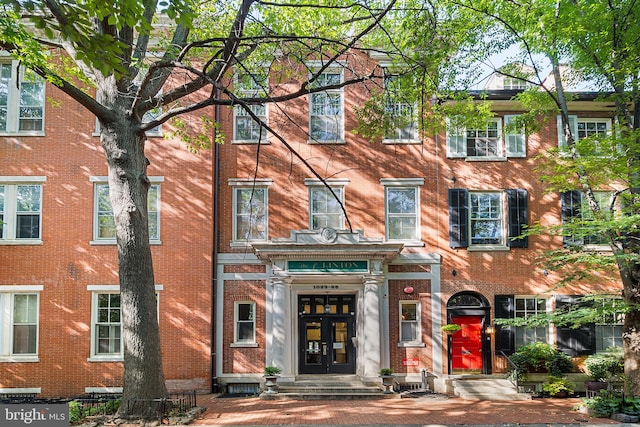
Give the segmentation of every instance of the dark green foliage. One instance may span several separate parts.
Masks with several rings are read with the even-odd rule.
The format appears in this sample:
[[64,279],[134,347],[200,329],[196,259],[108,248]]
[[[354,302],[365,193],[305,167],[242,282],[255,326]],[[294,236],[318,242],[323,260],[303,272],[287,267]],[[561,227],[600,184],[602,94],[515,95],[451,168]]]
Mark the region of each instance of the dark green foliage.
[[612,352],[601,353],[588,356],[585,362],[586,373],[595,381],[603,381],[605,382],[614,380],[622,375],[624,371],[624,363],[622,351],[610,351]]
[[560,376],[564,373],[572,372],[574,368],[571,357],[558,350],[553,346],[549,344],[538,342],[534,342],[522,346],[509,358],[517,368],[511,367],[510,372],[510,376],[515,377],[521,381],[528,372],[546,372],[554,376]]

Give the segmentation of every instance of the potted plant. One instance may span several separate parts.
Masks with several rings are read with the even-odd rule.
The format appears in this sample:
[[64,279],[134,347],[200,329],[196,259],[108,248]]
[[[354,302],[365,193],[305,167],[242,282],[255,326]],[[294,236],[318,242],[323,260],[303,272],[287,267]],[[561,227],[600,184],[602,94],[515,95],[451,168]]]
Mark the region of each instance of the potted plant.
[[575,386],[572,382],[565,378],[552,376],[549,376],[547,382],[543,384],[542,388],[544,392],[548,393],[552,397],[565,398],[574,393]]
[[602,390],[608,388],[609,382],[614,381],[622,375],[624,370],[624,366],[623,357],[620,351],[614,350],[608,352],[589,355],[585,360],[585,373],[589,376],[589,380],[585,381],[585,390],[598,393]]
[[274,366],[266,366],[264,369],[265,385],[267,388],[266,394],[273,394],[277,393],[276,389],[278,374],[282,373],[281,372],[281,368]]
[[451,324],[447,324],[442,326],[441,329],[444,333],[448,335],[452,335],[457,332],[461,330],[463,328],[458,324],[453,323]]
[[382,383],[385,388],[384,394],[390,394],[394,392],[390,389],[395,383],[395,375],[393,374],[393,370],[390,368],[382,368],[380,371],[380,376],[382,379]]

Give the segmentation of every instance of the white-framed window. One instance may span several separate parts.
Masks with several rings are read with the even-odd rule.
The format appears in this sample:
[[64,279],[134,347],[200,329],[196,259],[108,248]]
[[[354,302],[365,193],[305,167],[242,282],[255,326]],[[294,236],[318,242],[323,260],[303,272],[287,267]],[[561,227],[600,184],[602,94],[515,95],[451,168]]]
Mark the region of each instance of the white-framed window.
[[399,330],[400,344],[422,344],[421,325],[421,310],[419,301],[399,301]]
[[122,316],[120,292],[109,292],[99,293],[97,292],[92,294],[94,311],[93,336],[92,356],[101,357],[122,357],[123,353],[122,331],[121,318]]
[[266,241],[268,237],[268,186],[273,182],[270,180],[256,180],[255,182],[251,180],[230,179],[229,184],[233,189],[233,242]]
[[[590,224],[593,219],[593,213],[586,198],[581,191],[574,190],[561,193],[561,209],[562,221],[566,229],[563,239],[564,247],[579,246],[586,250],[610,250],[609,243],[605,234],[599,229],[591,227]],[[602,214],[612,219],[618,212],[619,207],[617,204],[611,205],[612,199],[612,193],[607,191],[594,191],[593,194],[600,208]],[[595,221],[593,224],[599,225]]]
[[236,301],[234,304],[234,344],[238,345],[248,345],[256,343],[256,329],[255,314],[256,306],[255,302],[249,301]]
[[385,188],[385,202],[386,236],[386,240],[399,240],[411,242],[420,242],[420,210],[419,187],[424,185],[424,179],[420,178],[410,178],[406,179],[380,179]]
[[[612,135],[612,118],[587,118],[574,115],[569,115],[568,120],[568,124],[575,140],[578,141],[590,138],[596,143],[589,148],[589,154],[601,155],[597,142],[600,137],[604,138]],[[558,114],[557,119],[558,145],[561,150],[567,150],[567,144],[562,124],[562,118]],[[587,154],[587,147],[579,147],[579,151],[585,151],[580,154]]]
[[39,295],[43,288],[39,285],[15,286],[0,286],[0,361],[38,361],[39,319]]
[[[91,177],[91,181],[94,182],[94,208],[93,237],[92,244],[115,244],[116,238],[114,217],[109,192],[109,187],[106,177]],[[160,183],[164,181],[164,177],[148,177],[152,183],[149,189],[147,197],[148,220],[149,230],[149,239],[152,244],[160,244]]]
[[503,89],[506,90],[515,90],[526,89],[529,85],[527,82],[522,79],[517,78],[513,77],[503,76]]
[[42,183],[46,181],[46,177],[18,177],[0,176],[0,244],[37,244],[42,242],[42,197],[43,187]]
[[45,81],[32,71],[20,66],[17,60],[10,61],[0,61],[0,134],[21,134],[44,135],[45,91]]
[[[91,344],[89,361],[123,361],[122,308],[121,296],[119,285],[88,285],[87,290],[91,292]],[[164,286],[155,284],[157,309],[159,314],[159,296],[158,292],[162,290]]]
[[344,213],[339,203],[344,203],[344,186],[349,182],[346,180],[337,180],[333,179],[325,180],[330,187],[333,193],[317,179],[306,179],[305,183],[309,188],[309,224],[310,230],[318,230],[327,227],[335,229],[344,229]]
[[[233,141],[236,143],[263,143],[268,141],[267,131],[254,119],[244,107],[240,106],[234,106],[234,136]],[[239,98],[258,98],[265,97],[268,84],[268,77],[265,71],[261,73],[237,73],[234,79],[235,89],[235,95]],[[263,122],[267,123],[268,116],[267,109],[267,104],[248,105],[251,112]]]
[[454,158],[465,158],[469,160],[498,160],[513,157],[526,157],[526,140],[524,128],[516,125],[519,115],[506,115],[502,117],[496,117],[487,120],[484,125],[473,127],[465,125],[463,119],[458,116],[447,118],[447,131],[446,135],[447,157]]
[[[310,142],[326,143],[329,142],[344,142],[344,115],[343,92],[342,88],[335,88],[309,94],[309,136]],[[310,84],[311,88],[325,87],[334,85],[338,85],[342,83],[343,75],[341,70],[335,69],[325,71],[317,76],[316,80]]]
[[596,300],[595,303],[597,304],[610,306],[607,314],[602,315],[595,323],[595,329],[596,353],[600,352],[604,352],[611,348],[623,348],[622,332],[623,333],[624,312],[621,307],[625,303],[620,299],[611,296],[605,300]]
[[[514,315],[516,319],[527,319],[532,316],[544,314],[547,310],[547,299],[535,296],[515,296],[514,301],[515,308]],[[515,329],[515,348],[517,349],[523,345],[535,342],[548,342],[548,328],[543,326],[535,327],[517,326]]]
[[506,246],[505,231],[505,211],[504,192],[473,192],[469,191],[469,216],[470,246],[479,245],[483,246],[492,245]]
[[385,129],[385,133],[383,142],[387,143],[408,142],[419,142],[418,137],[418,123],[415,103],[408,100],[403,91],[403,85],[408,83],[405,80],[409,77],[391,74],[386,68],[383,82],[384,86]]

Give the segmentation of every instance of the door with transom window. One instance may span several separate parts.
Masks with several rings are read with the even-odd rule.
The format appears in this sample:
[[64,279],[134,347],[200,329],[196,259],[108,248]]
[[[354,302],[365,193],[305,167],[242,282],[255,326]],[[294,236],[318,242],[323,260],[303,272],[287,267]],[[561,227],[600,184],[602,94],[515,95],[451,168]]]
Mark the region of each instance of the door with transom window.
[[336,373],[351,374],[355,373],[355,347],[353,343],[355,323],[355,296],[351,295],[304,295],[299,297],[300,316],[299,321],[299,370],[301,374],[329,374]]

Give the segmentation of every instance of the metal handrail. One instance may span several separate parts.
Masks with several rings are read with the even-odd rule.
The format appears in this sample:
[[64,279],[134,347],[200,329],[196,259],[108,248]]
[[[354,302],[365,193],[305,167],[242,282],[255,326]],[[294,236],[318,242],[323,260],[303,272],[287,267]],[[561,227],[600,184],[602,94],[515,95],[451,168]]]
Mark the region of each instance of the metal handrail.
[[510,359],[508,355],[504,353],[505,352],[501,350],[500,352],[501,354],[513,368],[514,373],[513,377],[511,374],[508,378],[513,385],[519,390],[519,386],[518,379],[520,375],[520,373],[517,365]]

